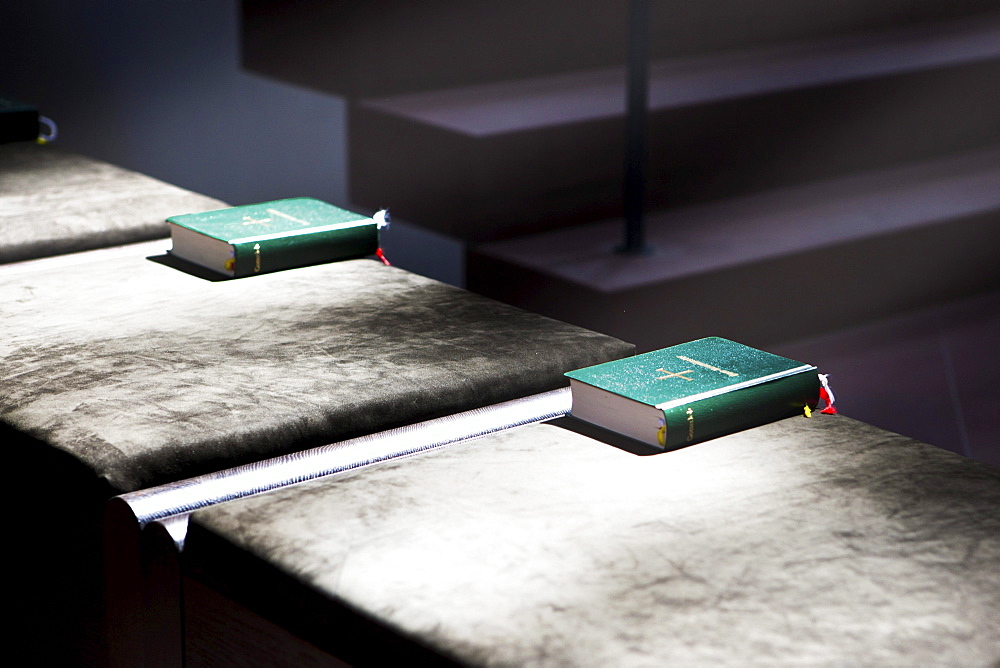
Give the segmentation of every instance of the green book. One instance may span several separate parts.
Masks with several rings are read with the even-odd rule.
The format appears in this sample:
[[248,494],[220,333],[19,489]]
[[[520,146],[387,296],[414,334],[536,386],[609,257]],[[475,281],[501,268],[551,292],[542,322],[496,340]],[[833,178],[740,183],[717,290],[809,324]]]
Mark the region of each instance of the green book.
[[386,225],[385,211],[369,217],[346,210],[314,198],[292,198],[199,213],[179,215],[168,218],[173,246],[170,252],[175,256],[231,277],[239,277],[373,254],[379,249],[379,230]]
[[0,97],[0,144],[19,141],[32,141],[39,137],[39,113],[36,107],[8,98]]
[[805,412],[818,404],[820,383],[816,367],[762,351],[720,337],[709,337],[659,350],[566,373],[571,383],[573,416],[662,449],[676,448]]

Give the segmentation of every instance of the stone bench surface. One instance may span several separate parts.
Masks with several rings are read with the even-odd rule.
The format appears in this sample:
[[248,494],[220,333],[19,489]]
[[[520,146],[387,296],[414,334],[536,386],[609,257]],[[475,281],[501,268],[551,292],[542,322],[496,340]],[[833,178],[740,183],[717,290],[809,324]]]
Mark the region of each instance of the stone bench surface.
[[219,200],[195,193],[134,171],[52,147],[21,142],[0,146],[0,240],[0,264],[162,238],[170,235],[165,220],[168,216],[223,208],[227,205]]
[[29,272],[0,272],[0,340],[0,426],[22,439],[40,442],[82,463],[117,494],[559,387],[565,371],[629,354],[633,347],[612,338],[535,315],[411,273],[368,260],[345,261],[235,280],[209,280],[168,265],[169,256],[128,256]]
[[[742,663],[994,665],[1000,655],[1000,631],[993,622],[1000,595],[1000,470],[841,416],[789,419],[666,454],[639,457],[584,434],[569,420],[521,427],[418,456],[199,511],[193,515],[184,556],[192,581],[209,586],[318,647],[349,661],[390,658],[384,637],[401,638],[461,664],[645,665]],[[211,654],[193,622],[213,611],[189,611],[188,647]]]

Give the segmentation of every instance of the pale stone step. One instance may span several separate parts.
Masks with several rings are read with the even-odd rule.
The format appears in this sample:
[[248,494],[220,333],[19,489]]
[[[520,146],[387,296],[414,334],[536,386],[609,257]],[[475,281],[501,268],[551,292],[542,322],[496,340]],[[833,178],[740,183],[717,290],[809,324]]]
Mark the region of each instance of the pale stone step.
[[654,251],[635,258],[613,252],[622,235],[618,219],[481,245],[468,257],[468,288],[541,313],[623,338],[647,350],[702,336],[720,335],[761,347],[808,336],[938,302],[1000,287],[1000,145],[952,156],[650,215],[647,236]]
[[[739,51],[657,61],[651,70],[649,204],[658,207],[698,202],[905,162],[1000,141],[1000,86],[1000,13],[976,17]],[[470,242],[488,241],[615,215],[620,211],[624,109],[624,71],[615,68],[366,99],[353,104],[350,119],[351,200],[368,207],[390,203],[397,215]]]

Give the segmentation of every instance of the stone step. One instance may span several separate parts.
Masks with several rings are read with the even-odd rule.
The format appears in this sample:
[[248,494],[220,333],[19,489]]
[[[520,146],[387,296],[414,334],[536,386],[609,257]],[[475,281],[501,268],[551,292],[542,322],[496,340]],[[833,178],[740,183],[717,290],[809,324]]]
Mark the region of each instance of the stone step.
[[[1000,141],[1000,19],[1000,12],[959,19],[746,50],[656,61],[651,66],[649,207],[677,206],[922,159]],[[367,207],[390,205],[399,216],[472,243],[494,240],[616,215],[620,212],[624,110],[624,71],[608,69],[365,99],[352,103],[349,123],[351,200]]]
[[659,213],[648,217],[648,235],[653,251],[645,256],[624,256],[613,251],[620,239],[620,220],[611,220],[478,246],[467,258],[468,288],[539,313],[601,331],[635,343],[641,351],[714,334],[764,348],[1000,287],[1000,144],[987,148],[925,161]]
[[[245,68],[274,78],[352,98],[387,95],[533,77],[620,65],[625,62],[628,3],[603,0],[508,0],[504,2],[408,2],[397,0],[298,0],[245,0],[241,1],[242,61]],[[996,0],[831,0],[827,2],[790,2],[786,0],[702,0],[692,3],[651,0],[649,17],[650,51],[654,59],[749,48],[763,45],[950,18],[996,9]]]

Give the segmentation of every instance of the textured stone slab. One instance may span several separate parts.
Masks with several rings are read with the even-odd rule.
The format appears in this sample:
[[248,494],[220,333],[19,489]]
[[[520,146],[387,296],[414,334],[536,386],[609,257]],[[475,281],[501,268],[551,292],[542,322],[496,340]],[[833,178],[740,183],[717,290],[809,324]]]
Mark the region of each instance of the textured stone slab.
[[98,160],[31,143],[17,143],[0,146],[0,261],[4,263],[166,237],[169,233],[164,221],[167,216],[226,207],[225,203]]
[[77,460],[119,493],[564,386],[564,371],[630,354],[633,346],[606,336],[538,316],[411,273],[368,260],[345,261],[235,280],[207,280],[145,257],[121,257],[47,270],[0,274],[0,428],[43,443]]
[[1000,655],[1000,629],[995,622],[1000,599],[1000,471],[917,441],[841,417],[820,416],[812,419],[793,418],[674,452],[643,458],[552,423],[523,427],[414,458],[199,511],[193,517],[184,556],[193,575],[260,614],[343,658],[377,660],[385,649],[378,643],[358,644],[356,632],[372,619],[387,635],[407,638],[461,663],[519,665],[702,665],[762,663],[784,665],[995,665]]
[[[562,372],[632,353],[633,345],[523,311],[369,259],[346,261],[233,280],[212,280],[172,267],[163,254],[120,254],[116,248],[63,257],[0,266],[0,448],[12,477],[2,489],[7,507],[18,507],[8,530],[17,537],[20,578],[9,598],[30,626],[14,632],[42,634],[33,641],[61,665],[92,664],[100,650],[96,626],[105,610],[101,598],[100,519],[104,503],[111,496],[559,387],[565,383]],[[44,628],[32,621],[45,616]]]

